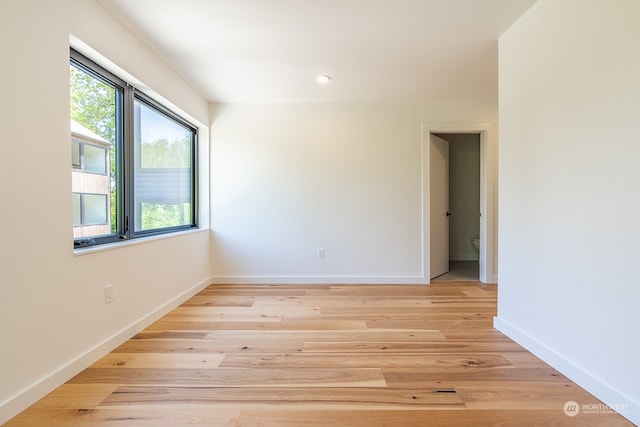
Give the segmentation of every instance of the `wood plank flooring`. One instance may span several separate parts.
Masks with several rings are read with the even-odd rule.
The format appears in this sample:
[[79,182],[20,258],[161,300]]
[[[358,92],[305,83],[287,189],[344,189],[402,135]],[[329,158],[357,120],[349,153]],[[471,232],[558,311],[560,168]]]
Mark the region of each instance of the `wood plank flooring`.
[[574,401],[580,404],[602,403],[492,327],[492,319],[496,312],[496,286],[470,282],[444,282],[427,285],[211,285],[7,423],[6,426],[358,426],[512,426],[525,425],[628,426],[633,425],[616,413],[564,415],[564,402]]

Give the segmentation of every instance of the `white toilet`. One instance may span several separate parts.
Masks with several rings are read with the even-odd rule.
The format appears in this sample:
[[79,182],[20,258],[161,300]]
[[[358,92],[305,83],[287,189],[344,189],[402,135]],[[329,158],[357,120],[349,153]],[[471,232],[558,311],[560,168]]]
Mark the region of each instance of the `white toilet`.
[[471,244],[476,251],[477,252],[479,253],[480,247],[480,238],[478,237],[477,237],[469,239],[471,240]]

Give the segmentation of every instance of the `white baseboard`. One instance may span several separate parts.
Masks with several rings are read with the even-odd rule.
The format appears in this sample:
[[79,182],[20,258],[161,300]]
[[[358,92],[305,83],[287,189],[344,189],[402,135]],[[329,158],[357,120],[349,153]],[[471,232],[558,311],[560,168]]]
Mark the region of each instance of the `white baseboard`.
[[50,374],[6,400],[0,404],[0,426],[73,377],[102,357],[129,339],[212,283],[212,278],[208,277],[140,319],[132,323],[85,352]]
[[[581,368],[513,325],[499,317],[494,317],[494,327],[538,357],[603,402],[619,412],[623,416],[636,425],[640,425],[640,403],[635,401],[603,382],[593,375]],[[597,402],[577,402],[580,406]]]
[[429,283],[421,276],[214,276],[211,283],[220,284],[422,284]]

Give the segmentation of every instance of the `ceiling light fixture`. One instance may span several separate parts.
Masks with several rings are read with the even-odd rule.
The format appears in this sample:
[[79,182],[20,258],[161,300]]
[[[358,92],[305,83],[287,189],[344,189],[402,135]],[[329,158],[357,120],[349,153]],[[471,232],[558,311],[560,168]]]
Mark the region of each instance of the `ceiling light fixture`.
[[327,74],[322,74],[317,76],[317,81],[320,83],[324,84],[328,83],[331,79],[331,76]]

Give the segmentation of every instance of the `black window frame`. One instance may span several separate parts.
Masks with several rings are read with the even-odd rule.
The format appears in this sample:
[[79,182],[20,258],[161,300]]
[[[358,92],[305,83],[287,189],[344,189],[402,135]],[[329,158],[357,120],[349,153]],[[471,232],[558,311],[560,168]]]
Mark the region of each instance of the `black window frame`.
[[[74,49],[70,47],[70,64],[111,86],[116,90],[116,130],[115,153],[116,165],[115,172],[116,194],[116,221],[115,232],[111,235],[74,238],[74,249],[128,240],[189,230],[198,228],[198,132],[198,128],[187,120],[150,96],[137,89],[131,84],[93,61]],[[189,130],[191,135],[190,146],[191,163],[190,174],[190,200],[191,220],[189,224],[147,230],[135,231],[133,224],[134,214],[135,145],[134,140],[134,104],[135,100],[143,103],[165,117],[179,124]]]

